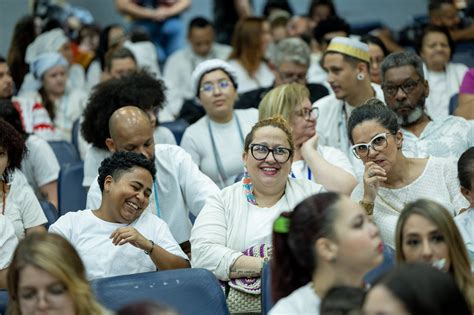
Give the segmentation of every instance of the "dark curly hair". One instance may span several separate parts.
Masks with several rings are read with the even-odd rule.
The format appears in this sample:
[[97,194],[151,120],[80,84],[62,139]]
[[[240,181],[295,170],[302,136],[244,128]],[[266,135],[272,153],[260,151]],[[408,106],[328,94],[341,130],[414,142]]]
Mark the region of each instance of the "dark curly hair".
[[122,107],[131,105],[136,106],[145,111],[154,110],[155,112],[163,107],[165,100],[165,92],[166,88],[164,82],[153,78],[150,74],[141,71],[133,73],[118,79],[112,79],[98,85],[94,90],[88,101],[88,103],[83,115],[84,120],[81,125],[81,132],[85,140],[98,148],[106,149],[105,140],[110,137],[108,125],[110,118],[114,111]]
[[4,120],[0,118],[0,147],[7,151],[8,157],[8,165],[4,171],[2,175],[3,180],[7,183],[9,182],[13,173],[15,169],[20,169],[22,160],[25,155],[26,155],[27,151],[24,138],[16,131],[14,127]]
[[26,140],[28,136],[23,127],[23,125],[21,119],[20,114],[16,108],[14,106],[11,100],[7,99],[1,99],[0,102],[0,118],[4,119],[6,121],[15,128],[17,132],[21,134],[22,137]]
[[106,177],[110,175],[114,180],[118,180],[124,172],[128,171],[135,167],[141,167],[149,171],[152,176],[153,180],[155,180],[155,176],[156,170],[154,162],[149,160],[143,155],[138,153],[121,151],[122,152],[116,152],[111,156],[107,158],[102,161],[98,171],[99,172],[98,181],[102,193],[104,189],[104,182]]

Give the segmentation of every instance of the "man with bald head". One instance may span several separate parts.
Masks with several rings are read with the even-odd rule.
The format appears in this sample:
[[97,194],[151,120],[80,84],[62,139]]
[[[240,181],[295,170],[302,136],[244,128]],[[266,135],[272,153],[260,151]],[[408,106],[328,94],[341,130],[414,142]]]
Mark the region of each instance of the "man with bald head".
[[[190,253],[189,237],[192,225],[189,219],[189,210],[193,215],[197,216],[209,196],[219,192],[218,187],[207,176],[200,172],[197,166],[192,160],[191,156],[178,146],[165,144],[154,144],[153,129],[151,122],[147,113],[138,107],[126,106],[118,109],[112,114],[109,120],[109,127],[110,137],[106,139],[106,146],[110,152],[125,151],[141,153],[149,159],[154,160],[157,171],[149,205],[147,209],[161,218],[167,223],[174,237],[186,253]],[[87,199],[87,209],[96,209],[100,206],[101,198],[101,192],[96,179],[90,187]]]

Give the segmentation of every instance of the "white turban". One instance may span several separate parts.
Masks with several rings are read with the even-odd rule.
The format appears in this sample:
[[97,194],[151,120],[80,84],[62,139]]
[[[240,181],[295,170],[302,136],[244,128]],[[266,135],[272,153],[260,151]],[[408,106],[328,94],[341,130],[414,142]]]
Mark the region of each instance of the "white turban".
[[36,79],[41,79],[44,73],[50,69],[56,66],[64,66],[67,70],[68,63],[64,57],[60,54],[56,52],[50,52],[48,53],[44,53],[39,56],[33,60],[30,64],[30,71]]
[[57,28],[39,35],[32,43],[28,46],[26,51],[25,62],[29,64],[35,60],[39,55],[50,52],[58,52],[61,47],[66,43],[70,41],[69,40],[62,29]]
[[235,89],[237,89],[238,85],[237,75],[236,71],[234,67],[228,63],[220,59],[212,59],[201,62],[194,70],[191,79],[192,83],[192,90],[194,94],[195,92],[196,98],[199,94],[199,86],[203,75],[214,70],[222,70],[228,75],[231,80],[233,84]]

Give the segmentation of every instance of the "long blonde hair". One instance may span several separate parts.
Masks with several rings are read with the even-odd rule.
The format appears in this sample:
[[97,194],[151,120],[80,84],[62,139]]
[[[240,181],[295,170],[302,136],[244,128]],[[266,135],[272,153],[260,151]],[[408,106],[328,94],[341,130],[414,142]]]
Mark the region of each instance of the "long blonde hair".
[[59,235],[47,233],[35,233],[22,239],[15,251],[12,262],[9,267],[8,274],[8,291],[10,297],[7,314],[10,315],[21,315],[18,294],[18,286],[20,274],[25,267],[29,265],[42,269],[63,283],[66,287],[73,301],[76,315],[95,315],[106,314],[107,312],[96,300],[89,284],[86,278],[85,268],[77,252],[69,242]]
[[276,115],[280,115],[289,122],[291,118],[291,115],[295,107],[303,103],[304,99],[309,99],[309,91],[306,86],[296,83],[292,83],[290,84],[284,84],[274,88],[266,94],[259,104],[259,120],[265,119]]
[[402,211],[398,220],[396,231],[396,257],[398,263],[404,263],[406,259],[402,249],[403,239],[403,231],[405,223],[410,216],[415,214],[423,217],[428,220],[437,227],[443,236],[449,251],[450,269],[449,271],[452,275],[455,281],[463,293],[472,310],[474,310],[474,281],[470,266],[470,260],[461,235],[451,215],[446,208],[436,202],[425,199],[418,199],[417,201],[407,204]]

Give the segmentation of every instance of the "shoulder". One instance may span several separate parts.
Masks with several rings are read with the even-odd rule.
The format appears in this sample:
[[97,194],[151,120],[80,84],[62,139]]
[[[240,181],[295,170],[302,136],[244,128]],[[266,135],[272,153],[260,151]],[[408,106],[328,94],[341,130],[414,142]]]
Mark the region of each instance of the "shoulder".
[[71,211],[59,217],[55,223],[51,225],[50,230],[61,230],[66,227],[75,228],[79,228],[83,226],[85,221],[95,221],[95,215],[93,215],[92,210],[87,209],[85,210]]
[[[317,106],[321,112],[321,110],[327,111],[332,110],[334,108],[337,110],[337,108],[342,107],[342,103],[340,100],[336,99],[335,95],[331,94],[330,94],[314,102],[313,106]],[[340,106],[333,106],[336,104],[334,103],[340,104]]]
[[192,160],[191,156],[182,148],[180,146],[168,144],[155,144],[155,165],[157,160],[160,161],[167,161],[171,163],[171,164],[175,164],[183,160],[187,159]]
[[318,296],[313,291],[310,284],[306,284],[296,290],[286,297],[279,300],[275,306],[270,310],[270,315],[291,314],[300,314],[309,312],[312,314],[319,314],[319,308],[320,300]]
[[457,72],[461,72],[463,75],[470,69],[467,66],[461,63],[454,63],[450,62],[449,64],[448,62],[448,68],[449,68]]
[[255,108],[249,108],[247,109],[239,109],[235,110],[235,114],[240,118],[247,119],[245,120],[250,120],[253,122],[257,122],[259,113],[257,109]]
[[286,192],[291,194],[298,195],[308,196],[312,194],[321,192],[325,189],[322,186],[312,181],[308,180],[304,178],[289,178],[287,182],[287,185]]

